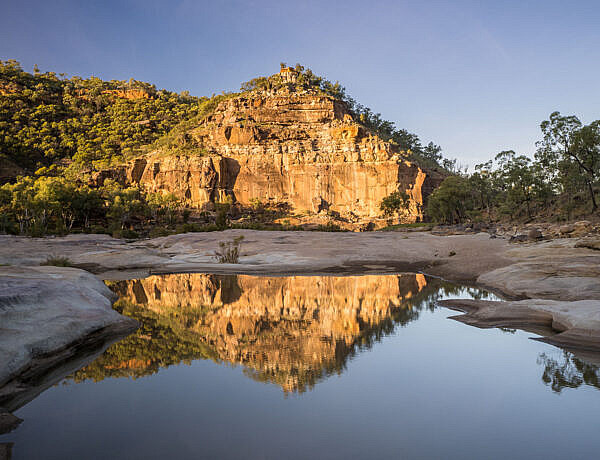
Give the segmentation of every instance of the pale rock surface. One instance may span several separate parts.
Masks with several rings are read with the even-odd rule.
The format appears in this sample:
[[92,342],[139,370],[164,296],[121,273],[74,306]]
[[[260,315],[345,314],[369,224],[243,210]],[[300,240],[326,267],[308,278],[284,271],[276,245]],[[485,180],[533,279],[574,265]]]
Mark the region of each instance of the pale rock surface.
[[587,248],[595,250],[600,250],[600,237],[595,236],[597,237],[587,237],[582,239],[575,244],[576,249],[577,248]]
[[[182,234],[130,243],[104,236],[80,235],[62,238],[40,239],[0,236],[0,259],[0,263],[21,264],[38,263],[53,254],[66,255],[74,264],[95,270],[104,279],[121,279],[142,278],[150,274],[186,272],[264,274],[375,273],[420,272],[458,282],[473,283],[513,300],[534,299],[528,308],[548,314],[542,307],[556,301],[566,302],[559,323],[569,325],[577,319],[578,330],[588,321],[587,330],[596,335],[600,332],[592,315],[596,304],[583,304],[578,301],[600,301],[600,253],[592,249],[577,247],[578,238],[560,239],[514,245],[501,238],[492,238],[486,233],[440,236],[425,232],[415,233],[390,232],[346,233],[312,232],[266,232],[246,230],[230,230],[221,232]],[[219,242],[232,240],[239,236],[244,236],[239,264],[218,264],[213,256]],[[507,312],[516,306],[512,303],[502,303]],[[585,316],[578,319],[579,312]]]
[[51,373],[65,361],[72,360],[83,349],[100,345],[134,330],[137,326],[137,322],[121,315],[112,309],[113,293],[95,276],[79,269],[55,267],[0,267],[0,404],[11,410],[15,408],[13,398],[21,393],[27,394],[42,381],[46,373]]
[[600,350],[600,300],[561,301],[538,299],[530,299],[508,302],[477,300],[464,300],[446,300],[438,302],[441,306],[464,312],[464,314],[452,318],[470,325],[483,328],[497,327],[518,328],[534,332],[542,336],[538,340],[569,349],[593,351],[597,354]]
[[591,250],[577,247],[577,241],[572,239],[562,239],[531,245],[526,245],[506,251],[506,256],[513,260],[512,264],[480,275],[477,279],[478,284],[491,287],[513,297],[541,298],[545,299],[566,300],[600,299],[600,255]]

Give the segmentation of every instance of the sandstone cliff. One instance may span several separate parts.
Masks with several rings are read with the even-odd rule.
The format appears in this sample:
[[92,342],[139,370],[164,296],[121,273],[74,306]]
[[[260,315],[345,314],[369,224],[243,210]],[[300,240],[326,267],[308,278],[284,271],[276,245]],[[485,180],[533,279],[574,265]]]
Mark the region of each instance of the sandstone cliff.
[[256,201],[288,204],[293,214],[312,215],[322,212],[341,216],[351,222],[367,221],[380,216],[379,206],[382,199],[394,191],[405,191],[410,197],[410,207],[403,217],[407,222],[423,218],[423,205],[427,196],[442,180],[441,174],[423,169],[408,161],[405,153],[396,146],[382,140],[355,121],[344,103],[316,90],[308,89],[298,90],[291,84],[275,90],[257,90],[245,92],[221,102],[213,113],[180,136],[174,148],[160,148],[118,170],[100,172],[95,180],[101,182],[107,177],[113,177],[123,182],[140,185],[152,192],[172,192],[189,206],[210,210],[215,202],[228,196],[243,206]]

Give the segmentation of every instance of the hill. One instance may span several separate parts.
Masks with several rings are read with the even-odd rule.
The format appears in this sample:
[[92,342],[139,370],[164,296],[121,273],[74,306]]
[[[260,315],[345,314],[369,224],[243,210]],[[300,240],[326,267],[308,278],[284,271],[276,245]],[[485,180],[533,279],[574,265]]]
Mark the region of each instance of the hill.
[[58,76],[52,72],[30,74],[24,71],[17,61],[0,61],[0,160],[31,174],[41,167],[55,168],[73,163],[88,167],[100,167],[121,162],[129,155],[139,152],[141,147],[154,141],[168,132],[179,123],[194,116],[207,98],[199,98],[158,89],[153,85],[135,80],[125,81],[104,81],[95,77],[87,78]]
[[[424,148],[417,136],[401,130],[347,96],[342,85],[331,83],[299,65],[293,68],[282,65],[280,72],[244,83],[238,93],[226,93],[206,99],[157,89],[148,83],[58,77],[54,73],[24,72],[16,61],[5,61],[0,67],[0,160],[3,180],[9,182],[3,189],[7,220],[3,231],[24,232],[33,227],[42,228],[34,233],[82,228],[90,230],[94,220],[110,230],[135,228],[169,214],[168,222],[181,221],[183,207],[202,211],[205,224],[215,221],[214,213],[222,204],[226,204],[226,220],[243,218],[254,211],[271,222],[277,217],[320,215],[318,222],[356,228],[382,216],[381,200],[392,195],[388,214],[398,213],[407,221],[422,220],[425,198],[443,178],[440,148],[431,143]],[[92,194],[95,198],[82,209],[73,209],[73,201],[56,195],[78,195],[85,189],[85,203]],[[427,164],[431,170],[427,172],[418,165]],[[17,174],[26,176],[17,182]]]
[[443,178],[442,174],[421,167],[411,159],[411,154],[391,139],[386,141],[376,133],[380,130],[373,120],[345,101],[339,86],[326,84],[303,71],[285,67],[277,74],[244,84],[242,92],[221,97],[211,111],[198,118],[185,122],[155,144],[151,151],[125,166],[107,169],[95,175],[95,185],[101,186],[108,177],[124,185],[136,184],[153,193],[172,193],[188,207],[211,211],[221,202],[228,201],[237,207],[239,212],[253,204],[286,207],[289,215],[318,216],[344,223],[361,225],[381,218],[381,201],[393,193],[404,193],[405,201],[401,214],[405,221],[423,220],[424,201]]

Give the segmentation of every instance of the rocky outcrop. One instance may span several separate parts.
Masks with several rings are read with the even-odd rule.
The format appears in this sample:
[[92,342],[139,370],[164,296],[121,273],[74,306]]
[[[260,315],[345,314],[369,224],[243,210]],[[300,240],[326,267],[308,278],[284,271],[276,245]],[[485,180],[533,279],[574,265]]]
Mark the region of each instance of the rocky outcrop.
[[571,350],[594,352],[597,360],[600,349],[600,300],[590,300],[562,301],[535,299],[527,299],[519,301],[506,302],[463,299],[455,299],[438,302],[443,306],[465,313],[451,318],[461,322],[481,328],[499,327],[523,329],[541,335],[535,339],[563,348]]
[[0,267],[0,406],[12,411],[23,405],[45,389],[83,365],[107,347],[112,341],[129,333],[137,327],[137,321],[120,315],[111,308],[113,294],[102,282],[93,275],[78,269],[54,267]]
[[148,99],[152,98],[150,93],[144,89],[138,88],[132,89],[127,89],[105,90],[101,92],[114,97],[126,99]]
[[[110,97],[117,98],[133,100],[138,99],[151,99],[153,98],[152,94],[145,89],[141,88],[119,88],[121,89],[103,90],[102,93]],[[87,89],[79,89],[74,91],[78,98],[86,100],[92,100]]]
[[495,234],[512,240],[512,242],[522,242],[545,239],[579,238],[586,237],[598,237],[600,234],[600,224],[597,222],[593,222],[585,220],[581,220],[570,223],[563,223],[537,222],[523,225],[509,224],[499,224],[495,226]]
[[405,191],[410,197],[410,206],[403,218],[407,221],[422,219],[425,199],[443,178],[439,173],[426,170],[407,160],[407,155],[396,146],[382,140],[354,120],[343,102],[315,91],[251,91],[221,102],[212,114],[180,137],[181,148],[160,149],[119,169],[96,175],[96,184],[108,176],[127,183],[140,184],[150,192],[172,192],[192,207],[211,209],[213,203],[228,196],[245,206],[258,199],[263,202],[287,203],[295,214],[337,213],[351,222],[372,219],[381,215],[379,207],[382,199],[395,191]]

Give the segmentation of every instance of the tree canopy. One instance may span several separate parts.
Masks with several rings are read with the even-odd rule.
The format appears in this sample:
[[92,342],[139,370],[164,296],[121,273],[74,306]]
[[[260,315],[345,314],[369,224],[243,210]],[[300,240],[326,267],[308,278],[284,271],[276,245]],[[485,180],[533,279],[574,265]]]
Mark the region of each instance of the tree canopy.
[[505,219],[512,220],[519,219],[528,220],[540,215],[566,221],[576,216],[598,212],[598,189],[600,185],[600,119],[585,126],[576,116],[564,116],[554,111],[540,126],[542,138],[537,144],[537,150],[533,159],[525,155],[520,155],[512,150],[503,151],[497,154],[494,159],[476,166],[473,174],[463,174],[455,178],[448,178],[429,198],[428,215],[438,222],[455,223],[469,219],[480,219],[484,217],[491,220]]
[[114,80],[104,81],[95,77],[85,79],[78,77],[66,78],[51,72],[30,74],[22,69],[19,63],[13,60],[0,61],[0,155],[29,172],[45,167],[45,174],[62,164],[74,164],[77,168],[101,167],[120,162],[128,156],[140,151],[143,146],[151,143],[168,132],[179,123],[196,115],[205,99],[158,89],[153,85],[135,80],[123,81]]

